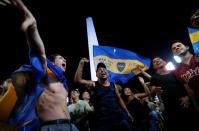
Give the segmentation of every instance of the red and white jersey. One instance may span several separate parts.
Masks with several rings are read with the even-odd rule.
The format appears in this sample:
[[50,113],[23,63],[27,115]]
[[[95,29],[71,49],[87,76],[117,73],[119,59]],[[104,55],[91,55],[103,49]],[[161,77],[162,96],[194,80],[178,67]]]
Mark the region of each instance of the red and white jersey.
[[199,63],[196,62],[196,60],[195,56],[192,56],[192,57],[189,64],[183,64],[185,63],[180,64],[178,68],[176,69],[175,74],[176,78],[182,82],[184,84],[188,84],[189,86],[193,91],[198,101],[199,99]]

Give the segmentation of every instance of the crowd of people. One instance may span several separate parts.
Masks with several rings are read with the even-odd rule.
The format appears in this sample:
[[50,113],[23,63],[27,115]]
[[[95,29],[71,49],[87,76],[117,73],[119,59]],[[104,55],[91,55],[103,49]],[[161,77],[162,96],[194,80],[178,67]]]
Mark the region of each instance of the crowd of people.
[[[21,14],[22,18],[21,29],[27,40],[27,45],[29,49],[29,64],[22,65],[12,73],[7,78],[0,86],[0,130],[5,131],[12,131],[16,130],[23,131],[35,131],[39,130],[44,131],[120,131],[180,131],[198,130],[197,122],[199,118],[198,114],[199,110],[199,56],[192,54],[189,50],[189,46],[179,41],[175,41],[171,42],[171,50],[173,54],[178,56],[182,59],[181,63],[177,65],[177,69],[172,71],[166,69],[167,62],[161,58],[157,56],[152,59],[152,64],[155,74],[151,75],[144,71],[142,67],[136,66],[142,75],[137,78],[143,88],[143,91],[136,90],[136,85],[133,86],[111,82],[108,78],[109,74],[105,63],[98,63],[96,69],[97,81],[88,80],[83,77],[85,64],[90,61],[86,58],[81,58],[74,77],[74,82],[82,88],[81,91],[77,88],[69,88],[67,78],[63,75],[66,70],[67,62],[65,58],[59,54],[54,54],[47,58],[44,44],[38,31],[36,19],[30,11],[21,0],[3,0],[5,5],[12,5]],[[193,27],[199,28],[199,11],[197,11],[191,16],[190,20]]]

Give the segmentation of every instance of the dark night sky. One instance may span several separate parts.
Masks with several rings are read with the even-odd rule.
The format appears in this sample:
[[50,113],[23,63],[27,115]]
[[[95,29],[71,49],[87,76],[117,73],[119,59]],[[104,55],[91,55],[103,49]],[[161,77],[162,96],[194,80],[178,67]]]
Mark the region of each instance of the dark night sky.
[[[26,4],[33,13],[37,20],[39,31],[45,45],[47,57],[48,56],[53,53],[59,53],[67,57],[68,61],[67,76],[69,80],[72,80],[79,60],[83,57],[88,57],[88,52],[86,28],[85,18],[90,15],[93,18],[95,27],[100,45],[104,45],[113,46],[130,50],[146,57],[151,57],[155,55],[159,55],[165,58],[170,58],[169,42],[173,40],[179,39],[189,43],[186,27],[188,24],[188,20],[192,11],[199,8],[199,0],[187,0],[187,2],[177,1],[171,0],[154,2],[134,1],[126,1],[119,2],[111,1],[107,2],[99,1],[80,1],[67,2],[64,0],[55,1],[47,0],[25,0]],[[0,78],[1,80],[9,76],[10,73],[21,65],[21,64],[28,63],[28,52],[23,33],[20,32],[20,20],[14,9],[10,7],[0,7],[0,43],[1,49],[0,54],[1,58],[0,69]]]

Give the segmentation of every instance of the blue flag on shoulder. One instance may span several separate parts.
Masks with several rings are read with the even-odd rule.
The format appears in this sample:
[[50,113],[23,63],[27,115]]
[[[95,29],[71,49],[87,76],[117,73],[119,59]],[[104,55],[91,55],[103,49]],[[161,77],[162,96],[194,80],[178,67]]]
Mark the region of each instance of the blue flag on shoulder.
[[188,27],[188,31],[190,40],[192,44],[194,52],[196,55],[199,55],[199,30],[197,29]]
[[98,63],[103,62],[106,66],[109,73],[109,80],[112,82],[119,82],[126,83],[134,76],[140,73],[140,72],[137,68],[137,66],[143,67],[143,70],[145,70],[149,69],[151,61],[149,58],[146,58],[139,55],[135,53],[134,52],[119,48],[107,46],[93,46],[93,53],[95,69]]

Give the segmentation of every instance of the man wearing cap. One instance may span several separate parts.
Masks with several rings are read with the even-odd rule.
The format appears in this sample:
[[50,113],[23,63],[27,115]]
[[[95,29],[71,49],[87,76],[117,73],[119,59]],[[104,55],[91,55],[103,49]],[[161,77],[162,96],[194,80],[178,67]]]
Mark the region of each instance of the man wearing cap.
[[88,62],[88,59],[84,58],[82,58],[79,63],[79,65],[76,71],[75,78],[75,82],[76,82],[85,86],[92,92],[92,100],[91,100],[94,107],[94,113],[96,121],[96,130],[98,131],[102,131],[107,130],[105,131],[119,130],[123,130],[128,131],[132,130],[128,122],[128,116],[132,121],[132,117],[128,111],[124,103],[119,94],[119,92],[115,84],[108,81],[108,73],[106,69],[106,67],[104,63],[98,63],[96,73],[97,78],[98,76],[98,81],[96,81],[86,80],[82,78],[84,64]]

